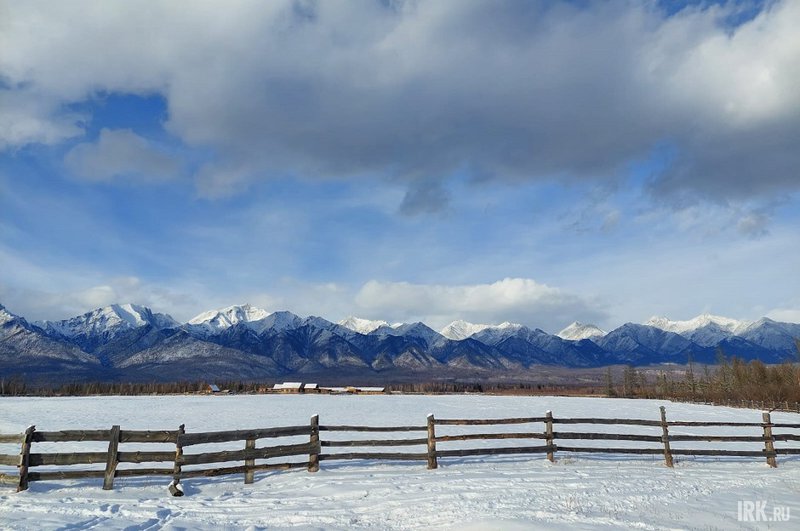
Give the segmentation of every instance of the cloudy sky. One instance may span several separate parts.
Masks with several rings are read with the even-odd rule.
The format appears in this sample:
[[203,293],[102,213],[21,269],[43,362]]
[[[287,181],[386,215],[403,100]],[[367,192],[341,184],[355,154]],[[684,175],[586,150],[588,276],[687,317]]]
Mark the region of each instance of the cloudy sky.
[[185,320],[207,309],[245,302],[338,320],[348,315],[393,321],[424,320],[437,327],[459,317],[475,322],[519,322],[554,332],[576,319],[609,328],[657,314],[685,320],[705,311],[750,320],[764,315],[800,322],[800,2],[512,1],[435,0],[191,2],[0,1],[0,304],[31,319],[61,319],[115,302],[136,302]]

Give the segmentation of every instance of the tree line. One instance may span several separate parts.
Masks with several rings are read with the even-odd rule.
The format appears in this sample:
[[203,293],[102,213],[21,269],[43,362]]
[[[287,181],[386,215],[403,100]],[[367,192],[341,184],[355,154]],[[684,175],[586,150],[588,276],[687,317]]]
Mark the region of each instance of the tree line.
[[652,398],[711,402],[734,401],[762,401],[800,403],[800,365],[787,362],[779,365],[767,365],[759,360],[745,361],[737,357],[726,358],[720,351],[716,366],[704,365],[701,370],[690,360],[685,369],[678,371],[659,370],[655,375],[652,370],[643,370],[628,366],[622,370],[622,374],[615,379],[610,369],[606,371],[605,394],[612,396]]

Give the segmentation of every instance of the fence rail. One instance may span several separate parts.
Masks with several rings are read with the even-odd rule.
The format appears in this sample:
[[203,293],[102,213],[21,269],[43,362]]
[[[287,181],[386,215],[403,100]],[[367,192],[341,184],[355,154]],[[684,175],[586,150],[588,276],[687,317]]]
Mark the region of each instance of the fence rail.
[[[427,461],[427,468],[436,469],[440,458],[527,454],[545,454],[548,460],[555,461],[555,453],[586,453],[636,455],[663,455],[666,467],[673,467],[673,456],[754,457],[765,459],[769,466],[776,467],[778,455],[800,455],[800,447],[775,446],[775,442],[800,441],[800,433],[775,433],[774,430],[799,430],[800,423],[773,423],[768,412],[762,413],[762,422],[667,421],[665,407],[660,407],[660,420],[612,418],[556,418],[549,411],[542,417],[483,419],[438,419],[428,414],[426,425],[406,426],[320,425],[318,416],[313,416],[307,425],[192,433],[186,433],[183,425],[176,430],[122,430],[117,424],[110,429],[86,430],[37,431],[33,425],[20,434],[0,434],[0,444],[20,444],[19,455],[0,454],[0,465],[18,468],[17,474],[0,473],[0,485],[16,486],[18,491],[28,489],[28,482],[65,479],[103,478],[103,489],[111,490],[116,477],[153,476],[171,476],[170,493],[182,496],[180,480],[243,473],[245,483],[253,483],[255,472],[304,468],[311,472],[319,470],[320,461],[351,460]],[[31,451],[41,443],[79,443],[108,442],[108,451],[60,452]],[[636,426],[645,429],[660,428],[658,433],[621,433],[597,431],[555,431],[554,425],[569,426]],[[759,449],[693,448],[672,448],[671,443],[762,443]],[[760,434],[670,433],[670,428],[720,428],[742,430],[760,429]],[[558,445],[557,441],[622,441],[648,444],[634,447]],[[153,443],[174,445],[174,450],[130,451],[119,445]],[[243,442],[239,448],[187,453],[193,446]],[[450,447],[451,443],[509,440],[513,446]],[[520,424],[541,426],[540,431],[528,427],[513,431],[490,431],[493,426],[507,427]],[[136,464],[163,463],[170,467],[119,468],[119,464]],[[395,438],[357,438],[355,434],[366,433],[395,434]],[[102,470],[71,469],[73,465],[105,464]],[[335,433],[347,438],[321,439],[321,433]],[[301,461],[263,462],[270,460],[302,457]],[[256,446],[262,440],[272,440],[271,446]],[[406,452],[396,451],[397,447],[418,447]],[[444,430],[460,430],[460,433],[436,433]],[[213,468],[183,468],[216,464]],[[475,426],[482,431],[464,433]],[[218,466],[235,462],[244,462],[233,466]],[[425,432],[416,437],[408,432]],[[30,470],[37,467],[52,467],[47,469]],[[530,445],[534,440],[545,444]]]

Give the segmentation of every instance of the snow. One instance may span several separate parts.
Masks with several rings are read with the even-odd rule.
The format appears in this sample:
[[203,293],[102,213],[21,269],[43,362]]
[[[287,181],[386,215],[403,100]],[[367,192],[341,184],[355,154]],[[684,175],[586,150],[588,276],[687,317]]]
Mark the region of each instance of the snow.
[[179,325],[176,321],[166,314],[153,313],[149,308],[133,304],[113,304],[70,319],[58,321],[42,321],[34,323],[42,328],[59,334],[65,337],[70,338],[95,334],[101,334],[105,332],[116,333],[152,324],[160,328]]
[[231,306],[217,310],[213,310],[202,313],[187,322],[191,325],[207,325],[212,329],[221,330],[239,323],[247,323],[261,320],[269,316],[270,312],[250,305],[249,304]]
[[366,335],[383,326],[389,326],[388,322],[381,320],[371,320],[350,316],[338,322],[338,324],[355,332]]
[[492,327],[492,325],[470,323],[463,320],[456,320],[444,327],[440,332],[441,335],[453,340],[462,340],[471,337],[471,336],[488,328]]
[[7,311],[4,306],[0,305],[0,325],[2,325],[16,318],[16,316]]
[[[256,472],[254,485],[244,485],[242,475],[183,480],[186,497],[174,498],[167,493],[169,477],[117,478],[113,491],[102,491],[102,479],[32,482],[30,490],[19,494],[0,486],[0,521],[5,529],[395,529],[753,529],[797,529],[800,509],[800,457],[779,456],[777,470],[756,458],[692,458],[677,456],[674,470],[664,467],[662,457],[556,453],[556,463],[549,463],[543,455],[454,458],[441,458],[438,470],[426,470],[424,462],[323,461],[317,474],[302,471]],[[188,432],[301,424],[319,413],[321,424],[424,424],[428,411],[440,418],[538,416],[551,409],[556,417],[625,417],[658,419],[658,406],[665,405],[672,420],[717,420],[760,421],[760,411],[672,403],[663,401],[551,397],[348,395],[292,395],[206,396],[154,397],[16,398],[0,399],[0,433],[19,432],[32,423],[40,430],[109,428],[113,423],[129,429],[174,429],[183,422]],[[764,500],[770,517],[773,507],[788,506],[792,518],[789,522],[749,523],[737,522],[737,503],[748,500]],[[775,422],[800,422],[800,415],[774,412]],[[107,443],[79,443],[82,451],[105,451]],[[70,443],[51,443],[47,451],[75,451]],[[759,443],[728,443],[731,448],[759,448]],[[437,433],[459,433],[460,427],[437,426]],[[610,426],[636,433],[659,428]],[[672,428],[673,433],[696,433],[705,428]],[[18,445],[0,445],[0,453],[16,453]],[[323,438],[350,437],[354,435],[324,432]],[[520,425],[490,427],[519,432]],[[128,442],[120,450],[141,448]],[[214,445],[215,450],[239,446]],[[373,439],[383,434],[364,434]]]
[[555,335],[563,339],[576,341],[584,339],[598,338],[605,336],[607,332],[592,324],[585,324],[575,321]]
[[745,321],[741,321],[725,317],[708,314],[703,314],[689,320],[679,321],[673,321],[665,317],[654,316],[643,324],[654,327],[666,331],[677,333],[682,335],[710,325],[713,325],[733,335],[739,335],[747,329],[752,323]]
[[271,329],[277,331],[281,331],[300,326],[302,321],[296,314],[286,311],[271,312],[248,304],[231,306],[202,313],[188,321],[186,325],[192,331],[210,334],[215,334],[237,325],[243,325],[258,333]]

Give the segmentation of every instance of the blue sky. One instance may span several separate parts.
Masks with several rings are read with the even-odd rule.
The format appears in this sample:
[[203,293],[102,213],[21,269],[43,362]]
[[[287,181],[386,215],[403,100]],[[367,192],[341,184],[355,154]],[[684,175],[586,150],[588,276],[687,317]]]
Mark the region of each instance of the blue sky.
[[798,171],[800,167],[800,6],[793,2],[290,2],[195,3],[189,12],[170,2],[72,3],[3,3],[0,26],[0,158],[0,303],[31,319],[61,319],[118,301],[144,304],[183,320],[208,309],[244,302],[337,320],[349,315],[393,321],[424,320],[437,327],[458,318],[479,322],[515,321],[554,332],[576,319],[609,328],[656,314],[685,319],[706,311],[749,320],[764,316],[800,322]]

